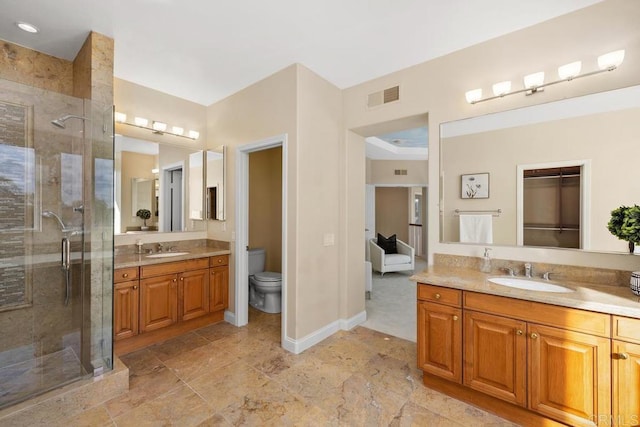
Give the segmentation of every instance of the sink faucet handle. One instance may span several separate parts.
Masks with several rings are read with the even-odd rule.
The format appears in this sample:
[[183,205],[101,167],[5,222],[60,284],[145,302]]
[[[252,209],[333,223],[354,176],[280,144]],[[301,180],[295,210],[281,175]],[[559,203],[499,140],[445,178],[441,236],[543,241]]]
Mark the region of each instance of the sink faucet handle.
[[157,251],[159,252],[163,252],[163,249],[164,247],[162,243],[157,243]]
[[526,263],[524,264],[525,272],[525,277],[530,278],[532,277],[532,267],[531,263]]
[[506,272],[509,276],[515,276],[515,273],[513,269],[509,267],[503,267],[502,270]]
[[543,273],[542,278],[545,280],[550,280],[550,278],[551,272],[547,272],[549,271]]

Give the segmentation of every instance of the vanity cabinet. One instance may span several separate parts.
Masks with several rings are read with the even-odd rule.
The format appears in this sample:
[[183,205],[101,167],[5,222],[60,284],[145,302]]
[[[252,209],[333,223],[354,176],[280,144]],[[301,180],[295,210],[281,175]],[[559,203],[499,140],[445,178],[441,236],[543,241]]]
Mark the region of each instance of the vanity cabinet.
[[462,324],[461,291],[427,285],[418,286],[417,320],[418,335],[425,338],[418,342],[418,367],[426,372],[458,383],[462,383]]
[[209,299],[209,308],[211,312],[227,309],[228,306],[229,266],[228,268],[229,259],[228,254],[219,256],[210,257],[210,262]]
[[[418,284],[418,365],[425,373],[447,379],[451,382],[460,383],[458,377],[452,374],[453,358],[443,356],[459,342],[462,356],[462,385],[457,388],[443,386],[448,391],[455,391],[457,396],[477,403],[477,398],[518,418],[532,413],[567,424],[577,426],[611,425],[612,409],[611,404],[612,386],[615,394],[616,383],[628,381],[618,387],[620,393],[624,392],[631,397],[617,413],[625,415],[638,413],[640,389],[639,341],[618,347],[617,352],[628,356],[614,362],[614,381],[611,376],[611,315],[473,292],[442,288],[461,293],[461,307],[428,300],[425,296],[439,294],[438,300],[446,299],[437,286]],[[453,316],[462,317],[462,333],[455,330]],[[621,328],[627,336],[640,329],[628,326],[621,322]],[[510,403],[499,404],[488,396]],[[622,366],[622,359],[633,362]]]
[[117,269],[114,273],[114,311],[113,328],[114,340],[119,340],[138,335],[139,302],[139,290],[138,267],[132,268]]
[[613,421],[615,426],[640,426],[640,319],[636,319],[614,316],[613,321],[612,362]]

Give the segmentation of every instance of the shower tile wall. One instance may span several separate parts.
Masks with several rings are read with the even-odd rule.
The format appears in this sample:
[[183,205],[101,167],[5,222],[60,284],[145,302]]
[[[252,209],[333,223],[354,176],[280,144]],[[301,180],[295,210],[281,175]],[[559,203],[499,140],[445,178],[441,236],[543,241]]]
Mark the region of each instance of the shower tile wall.
[[26,133],[28,108],[24,106],[4,102],[0,102],[0,158],[2,169],[0,173],[0,233],[2,233],[2,245],[0,245],[0,258],[9,262],[0,263],[0,310],[5,310],[30,304],[30,298],[29,291],[31,283],[26,281],[26,270],[22,262],[12,262],[8,260],[16,259],[21,260],[25,253],[24,233],[23,228],[27,226],[26,220],[27,214],[27,189],[25,185],[18,184],[24,181],[25,165],[29,156],[26,148],[27,137]]

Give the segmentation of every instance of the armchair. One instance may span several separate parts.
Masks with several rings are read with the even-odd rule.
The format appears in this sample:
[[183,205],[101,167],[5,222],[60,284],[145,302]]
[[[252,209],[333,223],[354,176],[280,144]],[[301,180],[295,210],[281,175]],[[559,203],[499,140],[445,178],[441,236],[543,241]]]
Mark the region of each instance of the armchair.
[[384,249],[376,244],[376,239],[369,239],[370,251],[370,259],[374,271],[379,271],[382,277],[385,272],[392,272],[414,270],[415,266],[415,249],[400,240],[396,240],[398,253],[394,254],[385,254]]

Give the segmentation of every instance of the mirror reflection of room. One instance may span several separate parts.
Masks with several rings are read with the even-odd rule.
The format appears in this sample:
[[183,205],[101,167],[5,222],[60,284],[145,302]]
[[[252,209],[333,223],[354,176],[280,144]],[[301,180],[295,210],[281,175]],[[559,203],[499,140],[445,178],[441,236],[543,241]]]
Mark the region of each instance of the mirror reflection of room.
[[[620,89],[441,124],[441,168],[442,172],[441,229],[443,242],[460,242],[460,212],[501,213],[491,215],[492,243],[497,245],[557,247],[606,252],[628,252],[628,244],[612,235],[607,228],[612,210],[623,205],[634,205],[640,190],[640,181],[629,178],[629,172],[636,169],[636,158],[628,154],[636,151],[640,133],[640,86]],[[479,172],[478,165],[490,175],[489,197],[480,199],[465,198],[461,195],[460,176]],[[554,168],[562,168],[561,173],[553,172]]]

